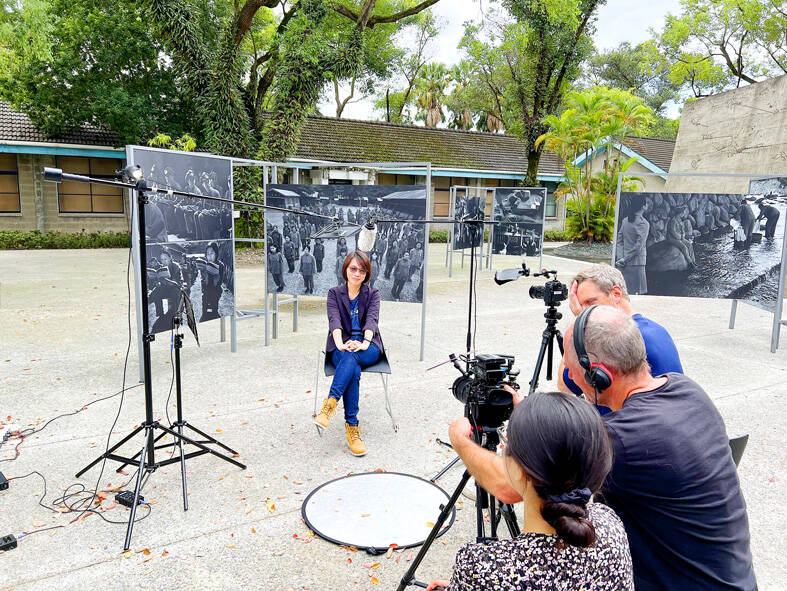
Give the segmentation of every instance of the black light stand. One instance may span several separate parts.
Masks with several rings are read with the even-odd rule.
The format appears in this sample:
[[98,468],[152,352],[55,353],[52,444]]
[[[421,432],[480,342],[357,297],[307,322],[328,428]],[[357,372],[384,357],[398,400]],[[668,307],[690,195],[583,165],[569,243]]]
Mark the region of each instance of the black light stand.
[[[148,302],[147,274],[140,271],[141,310],[143,330],[142,341],[142,354],[145,395],[145,421],[75,475],[78,477],[104,459],[121,462],[123,466],[138,462],[138,472],[123,550],[129,550],[135,517],[143,482],[147,482],[147,477],[160,467],[178,462],[182,463],[182,473],[184,508],[188,508],[185,472],[185,460],[198,455],[211,454],[243,469],[245,465],[206,446],[205,443],[216,443],[228,451],[235,452],[212,438],[205,442],[192,439],[183,434],[183,427],[187,426],[199,434],[206,437],[204,433],[183,421],[181,409],[179,371],[178,376],[178,421],[170,427],[163,426],[153,418],[153,398],[151,372],[150,344],[156,337],[150,332]],[[258,209],[289,212],[307,216],[335,220],[329,216],[224,198],[207,196],[158,186],[145,180],[139,167],[128,167],[123,174],[131,179],[127,182],[63,173],[61,169],[46,167],[43,172],[44,180],[56,182],[69,181],[110,186],[134,191],[138,205],[137,225],[138,235],[138,260],[143,264],[147,261],[145,223],[145,207],[148,202],[147,192],[158,192],[198,199],[229,203]],[[167,434],[171,435],[180,449],[179,456],[160,461],[155,459],[156,442]],[[140,452],[131,458],[115,454],[116,450],[140,432],[144,432],[144,444]],[[184,454],[183,443],[197,447],[199,451]],[[179,346],[175,352],[179,362]],[[169,447],[174,444],[169,444],[161,447]]]

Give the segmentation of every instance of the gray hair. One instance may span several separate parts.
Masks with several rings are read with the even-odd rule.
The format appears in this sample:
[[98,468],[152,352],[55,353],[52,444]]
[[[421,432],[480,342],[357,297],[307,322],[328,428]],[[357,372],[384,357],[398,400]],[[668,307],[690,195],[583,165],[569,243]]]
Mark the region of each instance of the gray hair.
[[[590,315],[585,326],[584,337],[585,348],[591,361],[603,364],[615,373],[625,376],[637,375],[643,371],[650,371],[644,341],[637,324],[632,318],[621,311],[609,306],[598,306]],[[575,358],[578,352],[573,351]]]
[[609,295],[615,286],[620,288],[624,299],[630,300],[625,280],[620,270],[607,264],[595,264],[581,270],[573,279],[578,285],[587,280],[592,281],[605,295]]

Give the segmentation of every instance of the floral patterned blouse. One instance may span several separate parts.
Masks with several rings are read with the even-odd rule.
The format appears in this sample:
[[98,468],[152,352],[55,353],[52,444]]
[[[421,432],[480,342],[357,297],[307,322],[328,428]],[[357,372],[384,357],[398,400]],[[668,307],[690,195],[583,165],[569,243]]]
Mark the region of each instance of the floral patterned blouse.
[[463,546],[457,555],[449,591],[525,591],[557,590],[605,591],[620,590],[633,591],[632,565],[627,538],[622,522],[611,509],[601,504],[591,503],[588,507],[590,521],[595,525],[597,542],[587,549],[563,544],[561,549],[558,544],[559,539],[556,535],[526,533],[509,540],[501,540],[487,544],[470,543]]

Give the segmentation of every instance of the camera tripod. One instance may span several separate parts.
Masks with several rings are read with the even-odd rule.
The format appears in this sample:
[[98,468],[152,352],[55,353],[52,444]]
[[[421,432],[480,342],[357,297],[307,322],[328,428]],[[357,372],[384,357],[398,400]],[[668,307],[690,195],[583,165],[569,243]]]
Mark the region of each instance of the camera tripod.
[[547,304],[547,310],[544,315],[547,325],[542,334],[542,339],[533,376],[530,382],[529,394],[534,393],[537,388],[539,378],[546,353],[547,358],[546,379],[552,381],[553,354],[554,344],[556,339],[561,353],[563,353],[563,337],[560,331],[556,327],[557,322],[562,318],[562,315],[557,309],[558,304],[553,303]]
[[[476,482],[476,499],[475,503],[476,511],[477,530],[476,543],[487,543],[498,539],[497,530],[502,517],[512,538],[520,534],[513,506],[499,501],[485,490]],[[451,495],[449,501],[446,505],[441,505],[441,511],[433,527],[407,572],[403,576],[396,591],[402,591],[409,586],[427,587],[427,585],[415,579],[415,573],[432,544],[439,534],[445,522],[450,515],[458,499],[471,477],[466,469],[459,483]],[[473,431],[473,440],[485,449],[494,453],[500,441],[498,431],[494,428],[478,426]],[[485,535],[485,520],[483,512],[485,508],[489,508],[490,528],[490,536]],[[472,420],[474,414],[469,404],[465,411],[465,415]],[[456,458],[453,462],[442,471],[433,481],[442,474],[460,458]]]

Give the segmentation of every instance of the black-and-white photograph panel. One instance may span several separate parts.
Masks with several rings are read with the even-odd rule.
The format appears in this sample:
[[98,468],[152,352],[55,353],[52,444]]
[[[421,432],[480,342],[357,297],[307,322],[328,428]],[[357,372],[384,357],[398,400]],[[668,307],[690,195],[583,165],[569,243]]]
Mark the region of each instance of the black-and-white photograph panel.
[[[379,290],[382,299],[411,302],[423,302],[424,244],[425,228],[423,224],[407,224],[407,219],[424,219],[428,210],[425,186],[378,185],[271,185],[266,186],[266,204],[335,217],[344,222],[363,223],[371,216],[381,219],[401,219],[402,223],[379,223],[373,249],[367,253],[371,259],[372,273],[369,284]],[[341,238],[309,239],[330,221],[288,213],[267,211],[266,215],[268,292],[327,296],[329,289],[343,282],[342,265],[347,254],[356,249],[356,236]]]
[[492,253],[497,254],[502,254],[528,256],[541,256],[546,194],[546,188],[511,188],[496,188],[493,204],[492,219],[498,223],[493,228]]
[[[461,193],[457,189],[453,205],[454,217],[457,221],[477,220],[484,220],[485,199],[486,191],[483,196]],[[473,231],[470,225],[462,224],[454,224],[453,231],[453,250],[467,249],[471,247],[472,237],[475,236],[475,246],[480,248],[483,236],[483,231]]]
[[233,244],[231,240],[176,242],[152,245],[147,248],[148,259],[146,264],[148,291],[150,332],[155,333],[172,330],[174,316],[179,308],[182,293],[189,297],[192,305],[196,321],[201,322],[234,314]]
[[[146,238],[151,244],[184,241],[230,239],[232,235],[232,204],[168,194],[165,192],[148,193],[149,202],[146,208]],[[131,150],[132,162],[142,168],[144,178],[161,186],[206,196],[231,199],[231,160],[210,155],[155,149],[133,146]]]
[[622,193],[617,214],[615,238],[616,246],[614,264],[623,272],[630,294],[645,294],[738,299],[775,312],[781,265],[787,197],[761,195],[673,193]]

